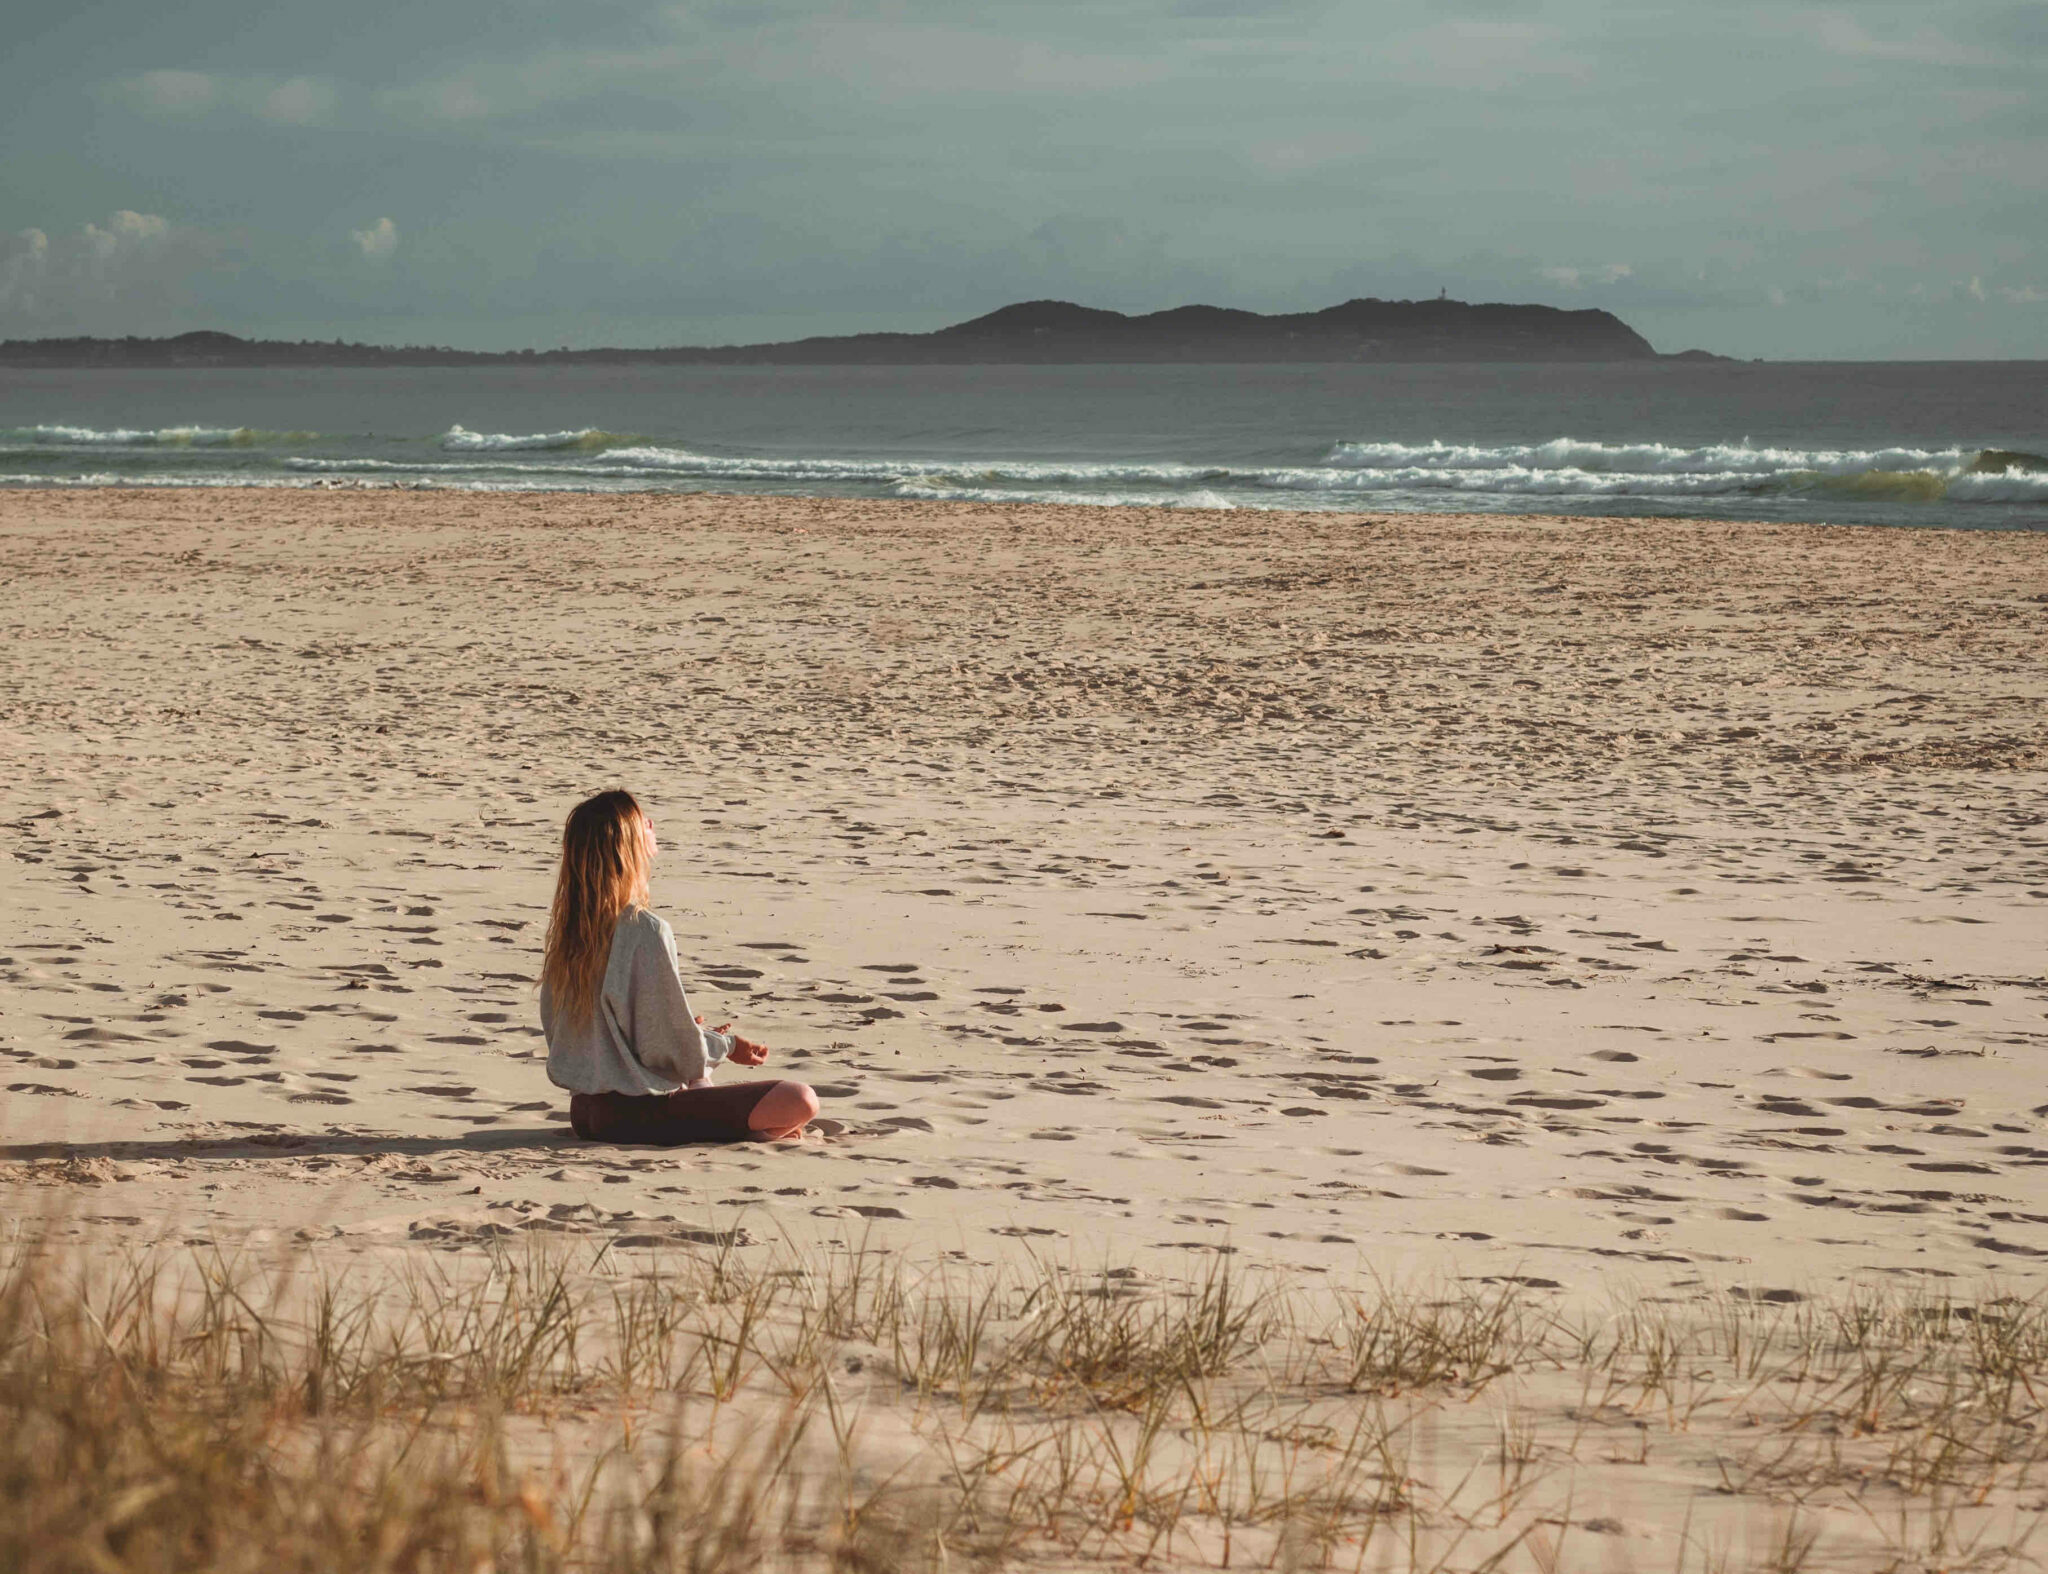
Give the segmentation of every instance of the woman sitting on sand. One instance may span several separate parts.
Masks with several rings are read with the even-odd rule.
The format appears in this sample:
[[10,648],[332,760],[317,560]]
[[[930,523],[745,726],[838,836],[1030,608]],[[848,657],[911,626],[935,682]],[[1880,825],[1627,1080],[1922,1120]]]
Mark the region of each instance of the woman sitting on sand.
[[765,1080],[713,1087],[710,1069],[722,1060],[755,1067],[767,1061],[768,1047],[722,1029],[707,1031],[693,1014],[680,980],[671,926],[646,908],[651,868],[658,847],[652,823],[629,792],[610,790],[579,804],[568,817],[543,959],[540,1004],[551,1081],[570,1092],[573,1130],[585,1140],[666,1145],[796,1136],[820,1109],[814,1090],[801,1082]]

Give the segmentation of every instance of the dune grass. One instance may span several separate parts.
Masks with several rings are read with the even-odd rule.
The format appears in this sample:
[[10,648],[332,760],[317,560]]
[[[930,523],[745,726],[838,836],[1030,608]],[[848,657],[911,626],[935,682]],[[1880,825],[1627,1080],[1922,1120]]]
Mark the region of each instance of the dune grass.
[[1515,1284],[1325,1288],[1207,1257],[1176,1279],[1027,1259],[1007,1270],[909,1263],[878,1250],[711,1247],[669,1258],[555,1244],[332,1261],[304,1251],[92,1249],[25,1226],[0,1253],[0,1568],[23,1573],[221,1571],[888,1570],[1028,1567],[1484,1570],[1992,1569],[2031,1566],[2048,1442],[2048,1307],[1994,1296],[1962,1301],[1869,1289],[1796,1304],[1630,1302],[1574,1314]]

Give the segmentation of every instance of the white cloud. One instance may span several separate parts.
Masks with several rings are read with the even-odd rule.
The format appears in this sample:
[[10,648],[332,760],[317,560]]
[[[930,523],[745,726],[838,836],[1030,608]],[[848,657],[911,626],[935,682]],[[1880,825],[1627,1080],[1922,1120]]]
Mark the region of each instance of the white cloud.
[[28,328],[91,319],[96,327],[107,318],[126,320],[156,307],[188,271],[190,260],[176,243],[172,225],[160,215],[119,209],[102,223],[87,222],[74,232],[54,237],[42,228],[27,228],[0,242],[0,320]]
[[120,210],[110,216],[105,228],[90,222],[83,226],[81,237],[87,253],[96,261],[103,264],[115,259],[125,250],[163,239],[169,232],[169,222],[159,215],[138,213],[130,210]]
[[205,108],[213,102],[218,92],[216,80],[206,73],[176,69],[147,71],[131,83],[132,92],[151,108],[170,113],[183,113]]
[[119,80],[112,87],[145,113],[163,116],[187,116],[215,110],[237,111],[277,123],[303,125],[320,123],[330,118],[340,98],[333,84],[313,77],[223,76],[181,69],[162,69]]
[[352,238],[364,257],[373,260],[383,260],[394,254],[399,242],[398,226],[387,216],[378,218],[370,227],[351,231]]
[[28,228],[7,239],[4,260],[0,260],[0,311],[5,311],[19,301],[31,300],[36,287],[48,266],[50,243],[46,232],[37,228]]
[[1590,267],[1563,265],[1543,267],[1537,270],[1540,276],[1562,288],[1577,289],[1589,284],[1610,286],[1633,276],[1635,269],[1629,263],[1616,262]]
[[325,120],[333,110],[337,95],[330,85],[310,78],[296,77],[279,83],[263,92],[257,104],[257,112],[267,119],[284,123],[306,125]]
[[2048,302],[2048,291],[2031,285],[2015,287],[2001,287],[1998,293],[2007,301],[2014,304],[2036,304]]

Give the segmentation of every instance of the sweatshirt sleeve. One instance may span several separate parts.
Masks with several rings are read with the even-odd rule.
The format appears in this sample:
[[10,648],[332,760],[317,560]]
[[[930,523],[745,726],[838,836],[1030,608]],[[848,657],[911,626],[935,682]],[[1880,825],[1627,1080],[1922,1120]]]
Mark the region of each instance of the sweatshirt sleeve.
[[697,1023],[680,979],[672,928],[663,920],[654,919],[649,931],[643,931],[633,953],[628,980],[628,1019],[625,1024],[635,1056],[650,1070],[687,1086],[708,1076],[711,1067],[731,1049],[727,1036],[704,1031]]

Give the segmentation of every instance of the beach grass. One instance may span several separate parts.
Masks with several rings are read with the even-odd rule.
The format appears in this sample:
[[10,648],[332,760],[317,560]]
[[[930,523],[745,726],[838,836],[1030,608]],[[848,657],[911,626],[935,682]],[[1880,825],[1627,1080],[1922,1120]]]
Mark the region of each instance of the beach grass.
[[1113,1265],[914,1263],[864,1245],[833,1253],[715,1245],[669,1257],[548,1241],[332,1262],[312,1250],[58,1246],[50,1229],[21,1227],[0,1271],[0,1567],[32,1574],[77,1570],[872,1570],[1022,1567],[1511,1570],[1993,1569],[2032,1566],[2048,1450],[2048,1305],[1989,1293],[1973,1300],[1877,1288],[1803,1302],[1619,1300],[1595,1311],[1562,1309],[1519,1283],[1330,1287],[1208,1256],[1171,1279]]

